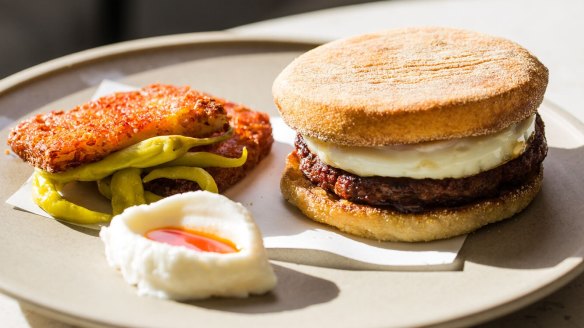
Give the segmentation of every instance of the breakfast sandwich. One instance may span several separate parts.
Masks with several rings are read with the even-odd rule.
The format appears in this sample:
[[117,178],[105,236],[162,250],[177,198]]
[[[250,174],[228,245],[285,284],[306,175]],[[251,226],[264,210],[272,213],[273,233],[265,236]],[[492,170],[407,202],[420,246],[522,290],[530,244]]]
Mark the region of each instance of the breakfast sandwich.
[[283,196],[310,218],[352,234],[378,240],[397,241],[428,241],[452,237],[473,231],[484,225],[510,217],[526,208],[541,189],[543,174],[543,161],[547,153],[544,125],[537,111],[547,86],[548,70],[539,60],[522,47],[508,40],[469,31],[446,28],[405,28],[351,37],[320,46],[298,57],[280,73],[273,85],[274,100],[284,121],[297,132],[294,151],[288,156],[281,182]]

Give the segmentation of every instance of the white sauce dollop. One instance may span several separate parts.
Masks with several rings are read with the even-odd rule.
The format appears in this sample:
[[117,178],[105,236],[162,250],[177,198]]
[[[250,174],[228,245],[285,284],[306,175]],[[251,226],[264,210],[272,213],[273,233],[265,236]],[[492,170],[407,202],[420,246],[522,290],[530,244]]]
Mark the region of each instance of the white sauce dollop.
[[[103,227],[99,234],[105,245],[105,252],[108,263],[113,267],[120,270],[123,277],[129,284],[137,286],[138,294],[178,300],[207,298],[211,296],[232,297],[245,297],[251,294],[262,294],[272,289],[276,283],[276,277],[269,263],[260,232],[248,210],[240,204],[236,203],[221,195],[203,191],[198,191],[172,196],[152,204],[131,207],[113,219],[109,227]],[[181,227],[214,235],[230,241],[237,246],[239,252],[223,254],[210,252],[201,252],[183,247],[150,240],[144,236],[147,231],[165,227]]]
[[418,144],[376,147],[350,147],[336,145],[305,136],[303,137],[308,148],[326,164],[360,176],[408,177],[418,179],[427,178],[438,179],[467,177],[494,168],[520,155],[524,150],[529,138],[535,130],[535,115],[492,135],[478,136],[445,141],[427,142]]

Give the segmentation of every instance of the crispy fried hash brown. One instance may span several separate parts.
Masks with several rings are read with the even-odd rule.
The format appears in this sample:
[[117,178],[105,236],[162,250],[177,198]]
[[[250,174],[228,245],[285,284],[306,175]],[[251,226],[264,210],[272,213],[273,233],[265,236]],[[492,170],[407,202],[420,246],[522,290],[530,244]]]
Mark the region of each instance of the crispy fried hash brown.
[[[247,146],[248,154],[247,161],[242,167],[232,168],[210,168],[206,170],[215,178],[219,191],[222,192],[239,181],[265,157],[269,154],[273,142],[272,131],[268,115],[264,113],[254,111],[240,105],[216,98],[216,101],[222,104],[225,108],[230,119],[230,124],[234,130],[233,137],[222,142],[194,149],[194,151],[209,151],[223,156],[235,158],[241,156],[242,148]],[[167,196],[188,191],[198,190],[199,188],[195,182],[184,180],[157,179],[144,185],[145,189],[162,196]]]
[[228,128],[226,110],[210,96],[186,87],[177,87],[169,85],[154,84],[133,92],[116,93],[82,105],[68,111],[55,111],[44,114],[39,114],[21,123],[10,132],[8,143],[16,154],[34,166],[49,172],[59,172],[88,163],[98,161],[111,153],[129,146],[145,139],[159,135],[181,135],[195,137],[206,137],[218,131],[224,131]]

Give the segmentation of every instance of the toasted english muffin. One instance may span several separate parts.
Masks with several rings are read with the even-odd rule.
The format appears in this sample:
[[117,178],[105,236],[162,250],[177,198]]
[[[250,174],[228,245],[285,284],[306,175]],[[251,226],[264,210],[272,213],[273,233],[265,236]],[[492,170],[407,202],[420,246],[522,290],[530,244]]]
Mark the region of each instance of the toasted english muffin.
[[281,72],[273,83],[273,97],[282,117],[287,124],[302,134],[340,145],[353,146],[378,146],[415,143],[489,134],[500,130],[533,114],[541,102],[548,82],[548,70],[539,60],[522,47],[512,41],[475,32],[448,28],[407,28],[362,35],[331,42],[307,52],[296,59]]
[[[508,40],[475,32],[450,28],[426,27],[397,29],[351,37],[327,43],[298,57],[279,74],[273,85],[274,100],[284,121],[298,133],[293,153],[289,156],[281,181],[281,190],[284,198],[297,207],[309,218],[335,227],[345,232],[372,239],[394,241],[428,241],[452,237],[473,231],[486,224],[508,218],[521,211],[535,198],[542,185],[543,161],[547,154],[544,126],[537,112],[548,82],[548,70],[538,59],[521,46]],[[509,167],[514,168],[512,174],[502,174]]]

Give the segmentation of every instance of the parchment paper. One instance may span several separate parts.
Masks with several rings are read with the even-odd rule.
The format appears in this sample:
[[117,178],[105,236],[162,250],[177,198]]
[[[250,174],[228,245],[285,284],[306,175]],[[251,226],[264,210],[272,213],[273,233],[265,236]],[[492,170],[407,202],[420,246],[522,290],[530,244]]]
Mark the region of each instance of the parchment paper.
[[[264,243],[272,259],[313,265],[347,269],[386,270],[459,270],[463,263],[457,256],[466,236],[426,243],[398,243],[373,241],[348,235],[310,220],[305,217],[295,208],[284,201],[280,195],[279,182],[286,155],[293,149],[294,132],[284,124],[279,116],[271,119],[275,141],[271,153],[249,176],[226,192],[227,196],[236,201],[240,202],[251,210],[264,236]],[[65,197],[90,208],[101,210],[108,210],[108,203],[96,191],[94,185],[84,183],[70,186],[64,192]],[[32,201],[30,179],[6,201],[16,208],[46,217],[50,217]],[[105,80],[99,86],[92,99],[118,91],[128,91],[136,88],[112,81]]]

